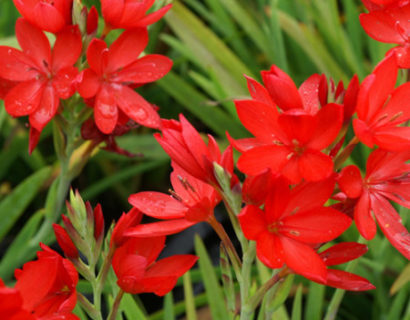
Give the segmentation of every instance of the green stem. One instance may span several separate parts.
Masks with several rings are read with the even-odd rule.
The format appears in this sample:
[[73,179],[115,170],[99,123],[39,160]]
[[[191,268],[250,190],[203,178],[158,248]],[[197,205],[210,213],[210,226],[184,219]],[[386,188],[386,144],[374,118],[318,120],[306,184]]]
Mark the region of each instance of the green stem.
[[102,317],[99,311],[90,303],[86,297],[80,293],[78,293],[77,296],[77,300],[80,305],[85,312],[94,320],[102,320]]
[[108,320],[115,320],[118,312],[122,297],[123,297],[124,293],[124,292],[121,288],[120,290],[117,294],[116,298],[115,298],[113,306],[109,315],[107,319]]
[[222,196],[224,200],[224,204],[226,208],[233,228],[236,236],[241,244],[242,252],[246,251],[248,246],[248,242],[243,233],[240,226],[237,216],[240,212],[240,207],[239,205],[239,209],[235,210],[232,208],[236,206],[231,206],[231,205],[228,200],[224,197],[223,193],[221,193]]
[[[252,240],[243,255],[242,276],[242,281],[240,284],[241,306],[245,306],[246,302],[249,298],[249,294],[251,283],[251,275],[252,267],[256,254],[256,242]],[[245,309],[241,308],[241,318],[242,320],[244,310]]]
[[344,151],[340,152],[338,156],[334,159],[334,170],[338,170],[350,155],[356,146],[359,142],[358,138],[355,135],[348,144],[343,150]]
[[[345,293],[345,290],[340,289],[336,289],[329,304],[324,320],[331,320],[335,319],[336,316],[341,303]],[[357,265],[360,259],[356,259],[349,262],[345,270],[347,272],[353,272]],[[360,236],[359,235],[358,243],[365,243],[365,239]]]

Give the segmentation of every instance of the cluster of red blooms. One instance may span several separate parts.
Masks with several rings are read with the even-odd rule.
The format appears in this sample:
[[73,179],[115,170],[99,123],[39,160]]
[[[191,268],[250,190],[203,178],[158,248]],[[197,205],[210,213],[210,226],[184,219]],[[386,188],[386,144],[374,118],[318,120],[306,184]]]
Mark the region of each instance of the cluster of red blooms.
[[[84,98],[88,106],[94,108],[94,120],[99,131],[106,135],[113,133],[116,127],[125,125],[130,119],[139,124],[153,128],[160,128],[160,119],[154,107],[132,89],[138,86],[158,80],[170,70],[172,62],[169,58],[159,55],[148,55],[138,58],[148,43],[147,25],[154,23],[170,9],[170,5],[150,14],[145,14],[156,0],[132,1],[118,1],[102,0],[101,4],[105,25],[103,37],[112,29],[121,28],[126,29],[109,48],[103,40],[96,37],[98,22],[98,13],[94,6],[89,12],[85,6],[74,22],[73,0],[40,1],[14,0],[15,5],[23,17],[16,22],[16,37],[22,50],[0,45],[0,98],[4,99],[6,111],[14,117],[28,116],[30,125],[30,152],[34,149],[38,142],[42,130],[55,115],[64,109],[60,101],[70,98],[77,92]],[[52,49],[44,31],[55,33],[55,42]],[[77,0],[74,5],[81,6]]]
[[[129,196],[129,202],[134,208],[120,218],[113,229],[107,259],[117,275],[119,288],[130,293],[152,292],[162,296],[174,287],[178,278],[195,264],[197,257],[190,255],[177,255],[156,261],[165,244],[165,237],[183,230],[199,222],[207,222],[217,230],[214,207],[227,196],[215,172],[217,166],[223,168],[232,190],[241,190],[244,206],[236,218],[246,239],[256,242],[257,257],[269,268],[282,268],[322,284],[349,290],[366,290],[374,288],[367,280],[357,275],[328,267],[358,258],[367,251],[367,246],[353,242],[344,242],[331,246],[326,246],[343,233],[354,221],[361,235],[370,241],[377,232],[376,222],[394,247],[410,260],[410,236],[390,200],[410,209],[410,128],[405,125],[410,119],[410,82],[395,87],[399,68],[410,67],[408,30],[410,26],[410,5],[408,1],[382,0],[362,0],[370,12],[361,16],[362,25],[369,34],[378,40],[398,44],[362,83],[354,76],[346,89],[341,82],[337,85],[318,74],[313,75],[298,88],[290,77],[276,66],[262,73],[263,84],[247,77],[250,99],[235,101],[239,119],[254,137],[236,140],[229,136],[231,145],[221,152],[214,138],[209,135],[207,145],[191,124],[181,115],[179,121],[160,119],[156,109],[133,90],[137,86],[158,80],[170,70],[172,62],[164,56],[150,54],[138,59],[148,42],[147,26],[161,18],[170,6],[146,15],[155,0],[100,0],[105,24],[104,34],[115,28],[126,29],[109,47],[103,39],[96,38],[98,15],[96,9],[83,10],[85,25],[72,25],[72,1],[64,0],[50,2],[13,0],[23,17],[16,22],[16,35],[22,50],[0,46],[0,88],[7,112],[13,116],[29,116],[31,151],[35,146],[42,128],[63,108],[59,99],[69,99],[76,91],[94,111],[93,121],[89,119],[83,128],[83,137],[101,141],[109,138],[107,148],[122,152],[112,139],[112,134],[125,132],[124,126],[130,121],[162,131],[154,136],[172,160],[171,182],[174,190],[168,195],[156,192],[142,192]],[[71,314],[76,302],[77,267],[82,261],[79,252],[87,252],[79,214],[69,207],[69,218],[63,216],[64,228],[55,224],[56,239],[68,259],[64,259],[44,245],[37,261],[27,263],[16,274],[17,282],[14,290],[0,283],[0,311],[19,319],[77,319]],[[93,210],[87,204],[86,218],[97,255],[100,251],[104,237],[104,219],[99,205]],[[368,159],[364,178],[357,165],[341,166],[359,142],[374,149]],[[242,186],[234,172],[233,147],[242,153],[236,165],[247,176]],[[142,213],[162,221],[140,225]],[[343,147],[349,126],[353,127],[354,135],[350,143]],[[43,31],[53,32],[56,38],[53,49]],[[38,277],[46,271],[50,277]]]

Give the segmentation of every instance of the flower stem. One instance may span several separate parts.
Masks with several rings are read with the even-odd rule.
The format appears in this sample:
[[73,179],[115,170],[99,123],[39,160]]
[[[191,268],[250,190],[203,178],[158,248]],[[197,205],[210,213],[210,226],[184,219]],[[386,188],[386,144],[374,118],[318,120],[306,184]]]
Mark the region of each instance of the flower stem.
[[356,146],[359,142],[359,140],[355,135],[348,144],[336,158],[335,157],[334,164],[334,170],[338,170],[350,155]]
[[94,305],[90,303],[86,297],[80,293],[78,293],[77,296],[77,300],[80,305],[85,312],[94,320],[102,320],[102,317],[99,311],[97,310],[96,309]]
[[115,320],[118,312],[122,297],[123,297],[124,293],[125,292],[121,289],[120,289],[116,296],[115,300],[110,313],[107,319],[108,320]]

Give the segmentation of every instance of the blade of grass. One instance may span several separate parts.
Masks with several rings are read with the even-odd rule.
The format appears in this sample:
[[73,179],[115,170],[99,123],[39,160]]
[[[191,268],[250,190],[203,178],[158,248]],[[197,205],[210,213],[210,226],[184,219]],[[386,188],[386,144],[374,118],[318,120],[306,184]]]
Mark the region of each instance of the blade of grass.
[[186,319],[189,320],[197,320],[195,305],[195,297],[193,293],[191,278],[190,273],[188,270],[183,276],[184,299],[185,303],[186,313]]

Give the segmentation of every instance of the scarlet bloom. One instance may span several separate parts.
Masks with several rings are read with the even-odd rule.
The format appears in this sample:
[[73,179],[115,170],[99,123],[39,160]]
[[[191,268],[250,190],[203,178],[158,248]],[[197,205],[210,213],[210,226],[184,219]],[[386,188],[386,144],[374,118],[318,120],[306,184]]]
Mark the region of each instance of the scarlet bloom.
[[161,237],[143,238],[132,238],[128,240],[119,248],[115,251],[112,264],[115,273],[118,279],[117,284],[126,292],[134,294],[145,293],[150,292],[162,296],[171,291],[176,284],[178,278],[191,268],[197,260],[197,257],[192,255],[176,255],[157,261],[156,260],[163,249],[165,245],[165,236]]
[[54,234],[55,232],[56,239],[60,247],[63,251],[66,256],[66,257],[76,259],[79,255],[78,251],[70,237],[65,229],[59,225],[55,224],[53,224]]
[[336,238],[350,226],[351,219],[344,214],[323,205],[331,195],[334,185],[334,179],[330,178],[320,182],[305,182],[290,190],[287,183],[282,179],[277,179],[274,184],[269,195],[266,200],[264,210],[254,205],[249,205],[244,208],[239,216],[240,225],[247,239],[256,241],[257,256],[264,264],[271,268],[280,268],[285,264],[296,273],[319,282],[326,282],[327,276],[326,265],[312,247],[312,245],[327,242]]
[[124,244],[127,239],[124,233],[130,228],[137,226],[140,222],[142,218],[142,214],[137,208],[133,208],[127,213],[123,213],[122,215],[115,225],[112,234],[110,242],[110,247],[114,246],[118,247]]
[[410,83],[406,83],[394,89],[398,72],[396,61],[394,56],[389,56],[382,61],[375,69],[372,74],[365,78],[360,89],[356,111],[358,118],[353,120],[353,128],[358,139],[372,149],[376,145],[383,149],[391,151],[410,150],[410,128],[406,126],[399,126],[410,119]]
[[81,81],[78,87],[78,91],[82,97],[88,99],[95,96],[94,109],[94,117],[97,127],[105,134],[112,133],[122,112],[129,118],[142,125],[153,128],[159,128],[161,125],[159,116],[152,106],[128,85],[135,84],[142,84],[152,82],[161,78],[171,69],[172,61],[165,56],[152,54],[138,59],[148,42],[148,36],[147,29],[140,29],[128,30],[124,32],[114,41],[109,49],[104,41],[97,39],[92,40],[87,50],[87,60],[90,67],[83,72]]
[[372,239],[376,233],[376,224],[373,218],[374,217],[378,223],[382,231],[394,247],[398,250],[408,259],[410,259],[410,234],[403,225],[399,215],[389,201],[390,200],[396,202],[405,207],[410,208],[410,165],[406,163],[410,158],[410,152],[392,153],[379,149],[371,153],[367,161],[366,176],[362,179],[359,169],[353,165],[345,167],[340,174],[338,182],[341,189],[349,198],[358,199],[354,211],[354,219],[358,229],[362,236],[368,240]]
[[13,0],[14,4],[21,15],[31,23],[42,30],[56,33],[62,30],[67,25],[71,24],[71,18],[72,4],[73,0],[56,0],[52,1],[36,0]]
[[56,41],[52,51],[48,40],[43,32],[20,17],[16,24],[16,37],[23,51],[5,46],[0,46],[0,77],[18,83],[7,92],[5,99],[5,107],[7,112],[14,117],[24,116],[28,115],[31,127],[36,131],[38,136],[44,127],[55,115],[59,107],[60,99],[68,99],[75,91],[73,82],[77,75],[77,70],[73,65],[80,56],[82,44],[80,32],[76,26],[69,27],[57,34]]
[[171,4],[165,6],[157,11],[147,15],[146,13],[156,1],[154,0],[101,0],[101,7],[103,16],[106,23],[112,28],[133,29],[131,28],[145,27],[156,22],[165,15],[167,11],[171,8]]
[[[41,319],[45,319],[71,314],[76,304],[77,298],[76,287],[78,280],[78,275],[76,270],[72,263],[68,260],[63,258],[47,246],[40,244],[43,251],[37,252],[38,260],[29,262],[23,265],[22,269],[16,269],[15,274],[17,281],[15,288],[21,296],[23,302],[22,308],[28,311],[37,318]],[[73,316],[72,319],[78,319]]]
[[[327,266],[339,265],[358,258],[368,251],[368,249],[366,245],[353,242],[341,242],[318,254],[325,264]],[[345,290],[356,291],[362,291],[375,289],[375,287],[366,279],[357,275],[341,270],[334,269],[327,269],[327,277],[325,282],[318,282],[325,285]]]
[[378,41],[386,43],[394,43],[400,45],[388,51],[388,53],[393,52],[397,58],[398,64],[400,68],[410,68],[410,40],[409,36],[410,28],[408,21],[410,18],[410,5],[409,1],[383,1],[373,1],[367,4],[370,11],[369,13],[364,13],[360,15],[360,21],[363,28],[369,36]]
[[162,134],[154,134],[154,136],[161,146],[174,162],[190,175],[204,182],[214,185],[219,185],[214,175],[214,169],[213,162],[217,163],[233,176],[233,161],[232,148],[228,147],[222,154],[214,138],[208,134],[208,145],[205,144],[198,132],[186,119],[181,113],[179,117],[179,122],[175,120],[162,120]]
[[[245,100],[235,101],[238,115],[242,123],[256,138],[236,141],[231,141],[236,148],[243,153],[238,162],[238,168],[243,172],[249,175],[257,175],[263,172],[268,168],[274,173],[280,173],[293,183],[298,183],[303,178],[308,181],[316,181],[325,179],[333,173],[333,160],[321,151],[329,146],[336,138],[341,128],[343,120],[343,106],[332,103],[320,107],[326,100],[320,93],[318,96],[320,79],[316,77],[309,78],[300,88],[300,94],[290,77],[274,65],[270,71],[262,73],[266,89],[251,78],[247,80],[253,100]],[[275,102],[282,111],[281,113],[277,108]]]
[[373,11],[387,9],[391,9],[391,8],[404,6],[410,2],[409,0],[362,0],[362,1],[365,6],[369,11]]
[[20,294],[17,289],[13,288],[9,288],[5,286],[2,280],[0,278],[0,313],[4,319],[23,320],[36,320],[35,316],[28,311],[23,309],[22,306],[23,302]]
[[169,195],[157,192],[140,192],[129,197],[130,204],[149,216],[159,219],[164,219],[168,221],[155,222],[148,224],[141,224],[129,229],[125,234],[134,237],[144,237],[152,235],[158,236],[167,235],[179,232],[199,222],[205,221],[214,216],[214,209],[220,200],[220,198],[213,187],[188,174],[177,165],[173,163],[174,170],[171,175],[171,181],[174,191]]

